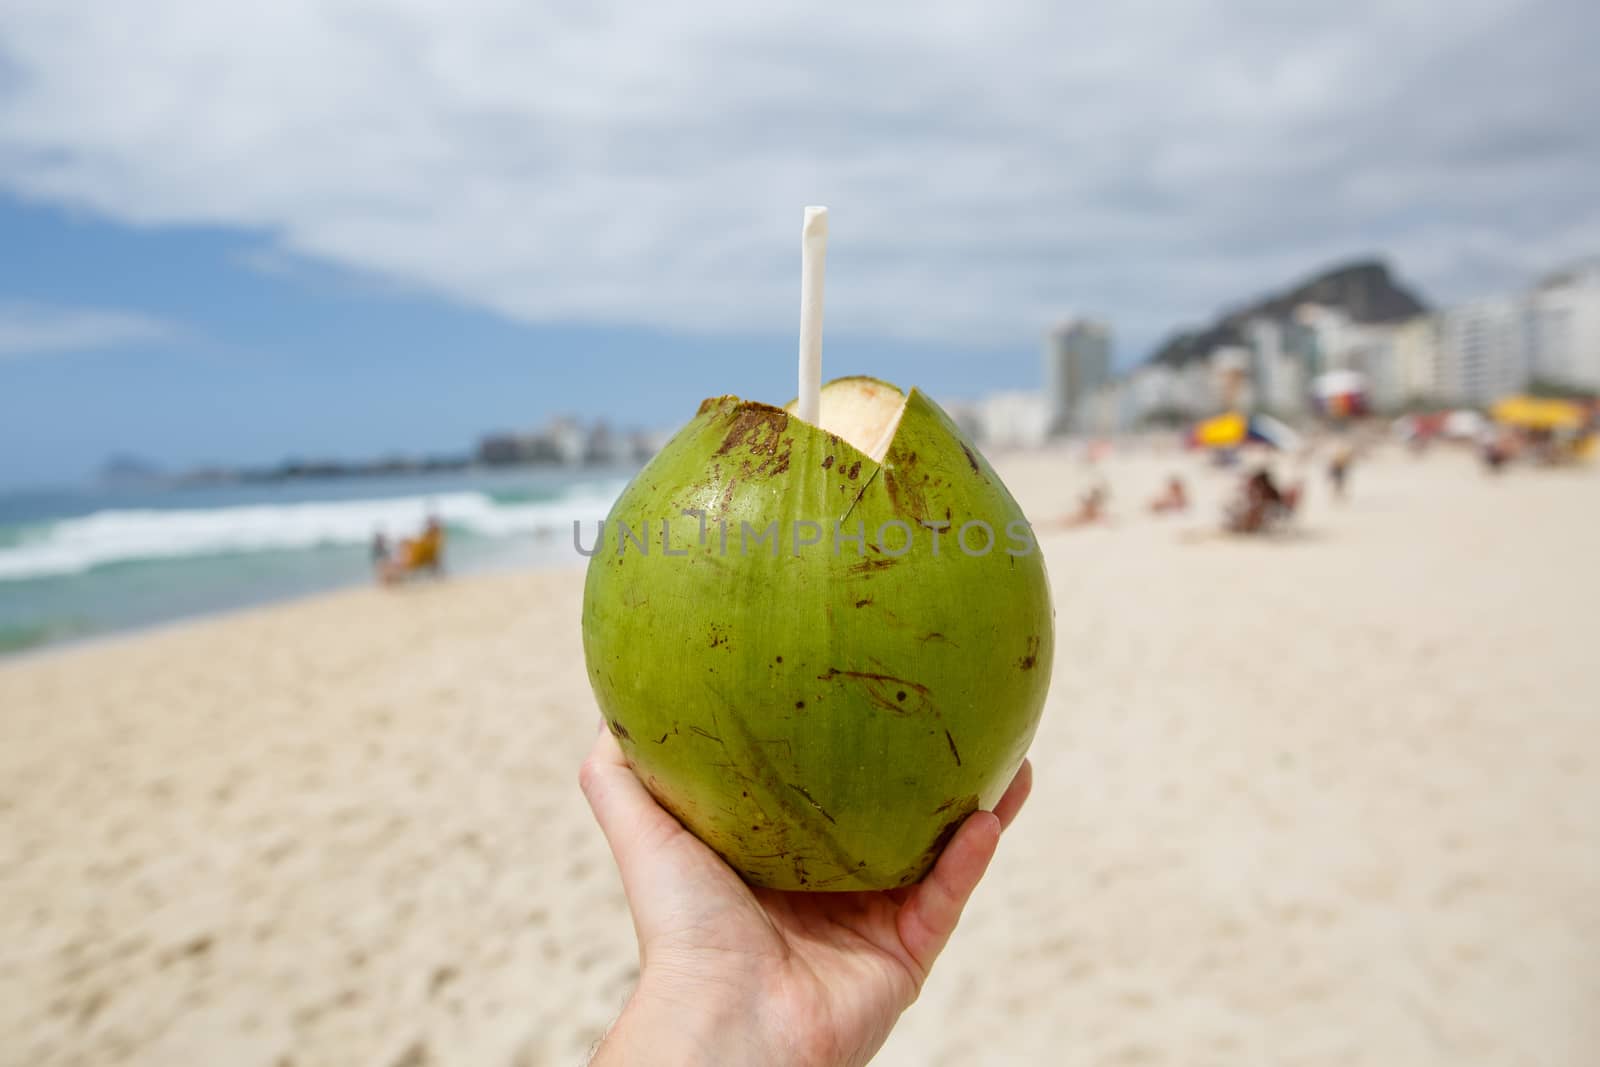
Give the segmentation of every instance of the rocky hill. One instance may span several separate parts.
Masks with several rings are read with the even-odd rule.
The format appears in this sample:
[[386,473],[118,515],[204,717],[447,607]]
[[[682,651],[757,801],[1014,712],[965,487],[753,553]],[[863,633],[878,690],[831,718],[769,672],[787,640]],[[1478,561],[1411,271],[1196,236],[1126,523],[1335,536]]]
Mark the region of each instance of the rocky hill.
[[1363,260],[1337,266],[1283,292],[1228,310],[1206,328],[1177,332],[1157,349],[1150,361],[1176,366],[1204,356],[1219,345],[1243,344],[1243,327],[1250,319],[1259,317],[1286,320],[1300,304],[1314,303],[1343,310],[1359,323],[1387,323],[1401,321],[1429,310],[1422,299],[1394,279],[1387,265],[1379,260]]

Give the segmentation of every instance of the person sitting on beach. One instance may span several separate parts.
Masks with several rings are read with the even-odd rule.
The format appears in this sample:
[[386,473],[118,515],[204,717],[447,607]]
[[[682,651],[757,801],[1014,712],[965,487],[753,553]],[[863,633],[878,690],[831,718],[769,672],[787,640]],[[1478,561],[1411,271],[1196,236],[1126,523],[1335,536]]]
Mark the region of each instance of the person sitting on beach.
[[590,1060],[594,1067],[695,1064],[787,1065],[861,1065],[869,1061],[918,994],[997,849],[1002,832],[1014,821],[1031,788],[1031,766],[1025,762],[992,812],[976,811],[962,822],[927,876],[917,885],[881,892],[811,893],[754,889],[656,802],[632,771],[613,735],[604,726],[579,775],[580,786],[613,853],[639,942],[640,972],[634,991]]
[[422,535],[411,543],[411,551],[408,563],[409,569],[415,572],[424,570],[436,576],[441,572],[444,541],[444,528],[437,516],[430,516],[427,520]]
[[444,528],[437,516],[429,516],[423,531],[417,538],[403,540],[381,569],[380,580],[385,584],[391,584],[426,572],[436,577],[442,573],[442,562],[444,542]]
[[[1266,468],[1260,468],[1245,481],[1241,497],[1228,511],[1225,526],[1229,532],[1251,534],[1265,531],[1271,523],[1282,516],[1287,511],[1285,497]],[[1297,504],[1298,490],[1295,494]]]
[[1080,497],[1078,511],[1057,521],[1056,525],[1066,529],[1097,523],[1105,519],[1105,504],[1109,494],[1103,486],[1096,485]]
[[1480,444],[1482,462],[1486,471],[1490,474],[1499,474],[1509,458],[1510,450],[1497,433],[1489,432],[1483,435]]
[[1174,475],[1169,478],[1164,493],[1151,501],[1149,509],[1152,513],[1159,514],[1185,511],[1189,507],[1185,484],[1181,477]]

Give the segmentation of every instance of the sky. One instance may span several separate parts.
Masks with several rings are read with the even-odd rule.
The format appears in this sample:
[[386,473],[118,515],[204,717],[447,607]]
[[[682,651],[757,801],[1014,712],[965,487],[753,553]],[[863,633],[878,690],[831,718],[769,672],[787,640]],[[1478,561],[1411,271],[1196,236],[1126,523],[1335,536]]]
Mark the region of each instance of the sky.
[[804,204],[830,206],[825,369],[886,377],[948,398],[1037,385],[1042,332],[1068,314],[1109,319],[1122,366],[1142,358],[1169,330],[1353,256],[1380,255],[1429,299],[1448,302],[1524,285],[1551,268],[1600,251],[1599,7],[1590,0],[1360,0],[1333,6],[1264,0],[942,3],[533,3],[526,0],[155,0],[117,6],[80,0],[8,0],[0,6],[0,486],[84,478],[114,451],[175,465],[466,449],[482,431],[533,426],[562,411],[657,428],[684,421],[702,396],[730,392],[781,402],[793,395],[799,224]]

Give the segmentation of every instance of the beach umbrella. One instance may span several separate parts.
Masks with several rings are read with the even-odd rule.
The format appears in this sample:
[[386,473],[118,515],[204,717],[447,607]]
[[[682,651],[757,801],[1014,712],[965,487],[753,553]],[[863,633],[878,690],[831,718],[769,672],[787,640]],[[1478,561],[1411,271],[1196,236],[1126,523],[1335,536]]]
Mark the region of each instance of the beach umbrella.
[[1368,386],[1365,376],[1358,372],[1350,370],[1336,370],[1322,374],[1311,382],[1311,393],[1318,410],[1331,417],[1338,418],[1364,414],[1368,411]]
[[1262,414],[1251,415],[1248,421],[1248,440],[1284,451],[1292,451],[1300,447],[1301,440],[1298,434],[1286,424],[1271,416]]
[[1230,412],[1197,423],[1189,432],[1186,442],[1189,447],[1209,449],[1229,449],[1239,447],[1248,437],[1248,419],[1240,412]]
[[1587,414],[1581,406],[1570,401],[1517,395],[1505,397],[1494,404],[1490,414],[1497,423],[1521,429],[1550,431],[1559,430],[1578,431],[1587,423]]
[[1229,450],[1249,444],[1258,444],[1281,450],[1291,450],[1299,446],[1299,437],[1292,429],[1277,419],[1264,415],[1247,416],[1238,412],[1231,412],[1198,423],[1191,429],[1186,442],[1189,447],[1213,450]]

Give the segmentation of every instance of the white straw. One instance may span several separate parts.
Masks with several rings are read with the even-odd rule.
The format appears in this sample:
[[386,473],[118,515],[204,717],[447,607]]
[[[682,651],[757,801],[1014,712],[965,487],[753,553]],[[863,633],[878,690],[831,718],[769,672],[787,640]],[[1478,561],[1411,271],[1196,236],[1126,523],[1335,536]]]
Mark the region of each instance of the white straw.
[[824,291],[824,274],[828,226],[826,207],[810,206],[805,208],[802,232],[802,274],[799,346],[799,380],[797,414],[802,421],[816,426],[820,416],[821,355]]

